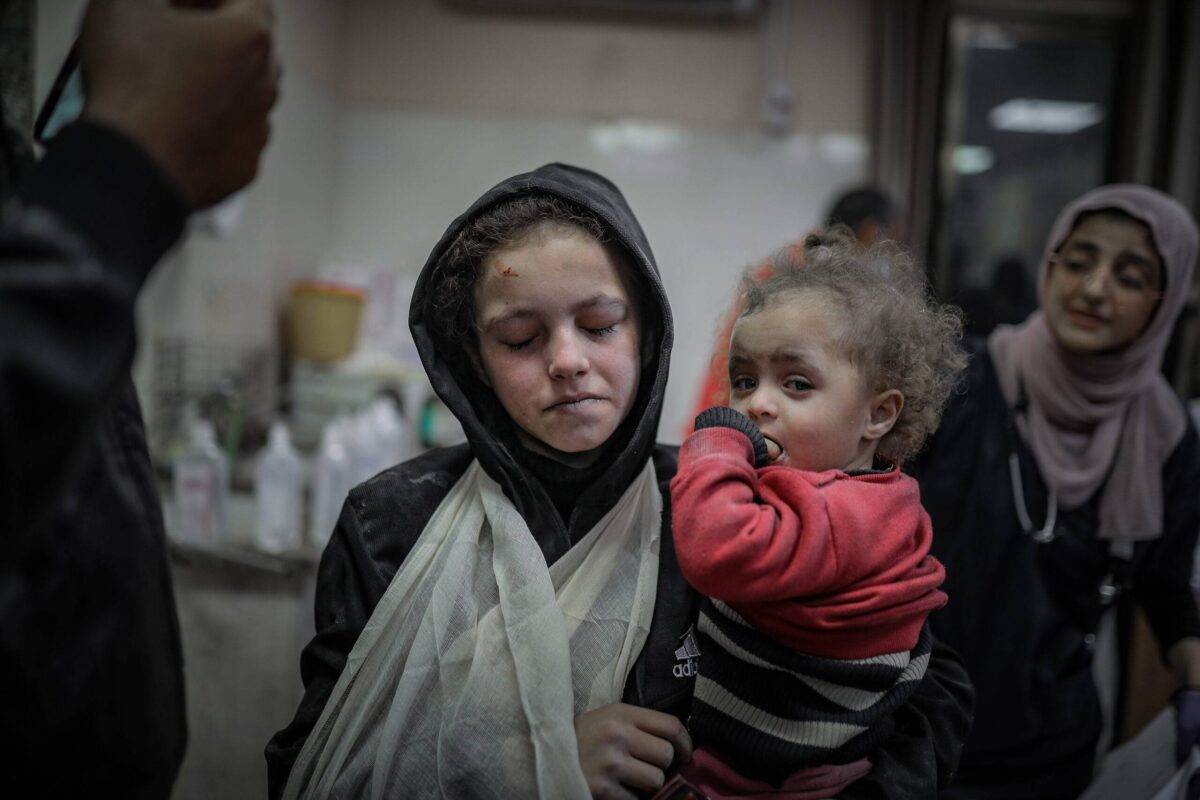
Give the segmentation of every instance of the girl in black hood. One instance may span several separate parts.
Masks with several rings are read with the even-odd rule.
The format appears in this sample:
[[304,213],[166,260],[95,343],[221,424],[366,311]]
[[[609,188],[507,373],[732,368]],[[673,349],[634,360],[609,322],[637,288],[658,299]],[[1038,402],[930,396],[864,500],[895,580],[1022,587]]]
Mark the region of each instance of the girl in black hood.
[[[670,538],[668,484],[675,471],[675,449],[655,444],[673,335],[670,312],[646,237],[617,188],[594,172],[550,164],[498,184],[452,223],[430,255],[413,296],[409,323],[434,389],[463,425],[469,444],[434,451],[386,471],[352,491],[321,563],[317,592],[317,635],[301,657],[306,693],[294,721],[267,745],[271,796],[305,796],[400,791],[407,796],[630,796],[658,788],[672,764],[689,756],[686,720],[694,680],[696,596],[680,575]],[[896,728],[869,775],[843,797],[931,797],[953,769],[969,722],[970,687],[955,657],[937,647],[919,693],[895,715]]]

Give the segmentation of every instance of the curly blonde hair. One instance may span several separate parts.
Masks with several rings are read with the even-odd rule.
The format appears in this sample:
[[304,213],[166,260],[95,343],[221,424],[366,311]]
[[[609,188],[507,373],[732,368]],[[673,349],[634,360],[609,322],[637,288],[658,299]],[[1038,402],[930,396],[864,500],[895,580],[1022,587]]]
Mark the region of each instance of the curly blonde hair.
[[938,304],[932,296],[922,267],[896,242],[884,241],[865,249],[855,244],[851,231],[842,225],[825,234],[806,237],[802,254],[791,248],[779,251],[773,258],[774,276],[757,281],[748,273],[742,282],[742,319],[797,295],[820,291],[844,311],[840,348],[861,371],[874,393],[896,388],[904,397],[902,411],[892,429],[881,439],[876,452],[881,459],[900,464],[918,453],[929,435],[936,429],[946,401],[967,360],[960,346],[962,331],[961,313],[956,307]]

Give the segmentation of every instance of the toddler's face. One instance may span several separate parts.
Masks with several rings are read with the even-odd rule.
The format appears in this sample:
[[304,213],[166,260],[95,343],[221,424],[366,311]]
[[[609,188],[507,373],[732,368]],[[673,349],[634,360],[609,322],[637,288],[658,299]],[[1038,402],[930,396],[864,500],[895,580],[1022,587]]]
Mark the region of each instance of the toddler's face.
[[611,253],[591,236],[559,229],[536,233],[521,245],[495,252],[486,259],[474,291],[481,366],[505,410],[526,433],[560,452],[579,453],[599,447],[612,435],[628,413],[636,397],[640,377],[639,324],[630,289]]
[[872,394],[860,370],[836,347],[842,324],[820,293],[810,293],[783,299],[737,322],[731,338],[729,365],[732,407],[747,415],[764,433],[773,462],[811,471],[863,469],[871,467],[875,446],[866,437],[872,414]]

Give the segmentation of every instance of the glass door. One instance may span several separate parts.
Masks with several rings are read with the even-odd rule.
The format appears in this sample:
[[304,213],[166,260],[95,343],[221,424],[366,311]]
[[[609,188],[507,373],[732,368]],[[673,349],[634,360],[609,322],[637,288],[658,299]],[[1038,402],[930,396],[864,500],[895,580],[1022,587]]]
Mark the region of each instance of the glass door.
[[1072,198],[1113,178],[1121,109],[1119,91],[1124,51],[1117,27],[1076,23],[1068,27],[956,13],[948,20],[940,142],[936,156],[936,198],[929,244],[940,295],[964,308],[969,332],[985,334],[998,324],[1023,320],[1036,305],[1035,280],[1047,234],[1057,213]]

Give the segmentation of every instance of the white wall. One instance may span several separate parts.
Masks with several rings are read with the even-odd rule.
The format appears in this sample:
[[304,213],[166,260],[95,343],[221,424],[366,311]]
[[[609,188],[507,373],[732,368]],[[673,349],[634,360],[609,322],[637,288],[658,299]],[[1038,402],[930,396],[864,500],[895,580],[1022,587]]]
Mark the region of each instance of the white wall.
[[[675,310],[678,334],[661,438],[676,440],[711,344],[712,327],[726,305],[739,268],[794,238],[819,219],[835,189],[864,178],[867,168],[870,0],[793,0],[785,77],[797,100],[794,135],[780,139],[763,134],[760,116],[764,82],[764,19],[734,24],[625,18],[467,13],[439,0],[290,0],[278,3],[279,46],[285,65],[283,97],[274,117],[274,136],[259,181],[248,191],[242,224],[228,239],[197,231],[158,269],[142,299],[143,342],[161,334],[253,346],[270,346],[276,334],[275,311],[292,279],[308,274],[331,254],[352,254],[412,276],[447,223],[488,186],[509,175],[555,159],[590,167],[613,178],[625,191],[651,239]],[[36,86],[44,93],[70,41],[83,0],[40,0]]]
[[[442,0],[350,0],[346,4],[346,55],[341,94],[348,103],[451,112],[606,119],[634,116],[705,126],[754,127],[762,92],[763,42],[760,19],[746,23],[705,23],[686,18],[652,19],[634,16],[524,15],[464,12]],[[801,130],[862,131],[866,124],[865,92],[869,65],[870,0],[785,0],[791,7],[786,79],[796,92]]]
[[723,25],[465,14],[432,0],[399,3],[357,0],[347,4],[341,97],[345,108],[340,153],[337,250],[413,275],[448,223],[494,182],[552,160],[593,168],[615,181],[627,195],[654,248],[676,317],[676,345],[660,438],[677,442],[711,346],[714,326],[730,300],[739,269],[800,235],[823,215],[832,192],[866,176],[869,4],[864,0],[793,3],[787,78],[798,100],[795,135],[781,140],[764,135],[759,119],[763,80],[761,25]]
[[657,128],[671,143],[658,152],[610,145],[622,129],[575,120],[471,117],[414,111],[350,107],[346,111],[340,170],[343,200],[338,228],[340,249],[414,275],[450,221],[489,187],[505,177],[550,161],[564,161],[597,170],[621,186],[646,231],[660,267],[675,316],[676,342],[660,438],[673,442],[689,414],[696,385],[711,348],[715,325],[729,302],[741,267],[796,237],[819,218],[832,191],[864,174],[865,151],[860,134],[798,134],[786,140],[768,140],[754,133]]

